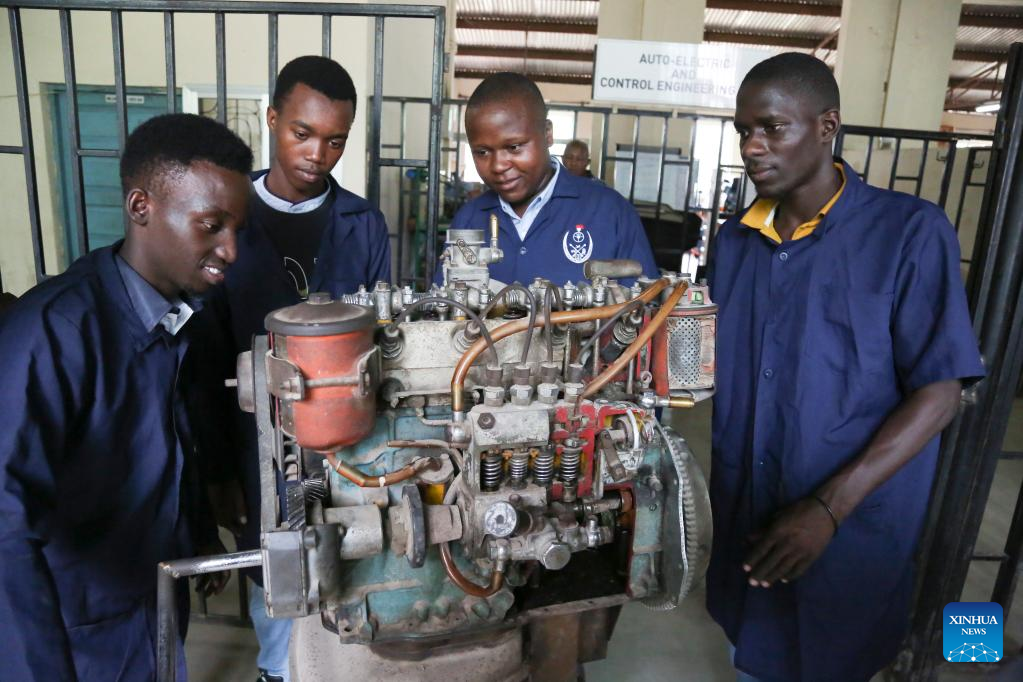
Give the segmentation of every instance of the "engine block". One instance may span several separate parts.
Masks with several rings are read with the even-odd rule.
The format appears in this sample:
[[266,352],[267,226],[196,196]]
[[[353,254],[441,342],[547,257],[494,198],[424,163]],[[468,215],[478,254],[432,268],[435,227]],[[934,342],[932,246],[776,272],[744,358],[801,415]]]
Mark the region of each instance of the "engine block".
[[494,232],[488,246],[481,230],[451,234],[445,257],[445,283],[423,293],[382,283],[335,302],[321,294],[267,316],[268,336],[256,337],[253,351],[239,357],[239,403],[255,413],[260,432],[263,570],[268,609],[275,618],[320,614],[322,625],[345,644],[434,644],[525,625],[538,613],[567,605],[579,612],[638,598],[654,608],[672,608],[701,579],[710,555],[710,513],[705,484],[685,441],[658,421],[663,407],[688,407],[712,394],[715,308],[705,290],[674,273],[622,287],[615,278],[637,278],[639,266],[628,261],[587,263],[588,282],[555,284],[541,280],[506,287],[489,279],[485,265],[501,257]]

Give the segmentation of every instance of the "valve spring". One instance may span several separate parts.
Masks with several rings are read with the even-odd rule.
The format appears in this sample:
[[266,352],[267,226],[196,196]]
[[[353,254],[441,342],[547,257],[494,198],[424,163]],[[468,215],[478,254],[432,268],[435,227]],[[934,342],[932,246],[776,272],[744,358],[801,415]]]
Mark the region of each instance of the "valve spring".
[[499,489],[503,478],[503,456],[498,452],[489,452],[484,455],[482,463],[481,476],[481,489],[487,491],[495,491]]
[[518,484],[524,482],[527,475],[530,455],[528,451],[521,450],[515,452],[510,459],[509,468],[509,474],[511,482]]
[[533,479],[535,484],[539,486],[547,486],[551,484],[553,478],[554,460],[555,458],[553,449],[543,448],[536,456],[533,462]]
[[560,464],[559,477],[562,482],[567,485],[572,485],[577,481],[578,477],[581,447],[574,444],[569,444],[570,439],[566,439],[566,444],[563,449]]

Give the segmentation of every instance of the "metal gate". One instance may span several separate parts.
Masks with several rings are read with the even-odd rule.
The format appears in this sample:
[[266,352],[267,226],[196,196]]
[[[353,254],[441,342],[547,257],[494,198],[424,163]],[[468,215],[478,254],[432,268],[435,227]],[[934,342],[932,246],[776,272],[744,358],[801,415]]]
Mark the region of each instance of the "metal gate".
[[[65,87],[69,101],[64,118],[70,134],[73,214],[76,218],[75,253],[86,253],[89,249],[82,160],[89,158],[118,158],[129,131],[125,68],[124,13],[144,12],[162,15],[167,111],[173,113],[177,107],[177,79],[175,45],[175,17],[185,14],[212,14],[215,39],[216,119],[227,123],[227,82],[226,17],[234,15],[258,15],[267,17],[268,91],[272,94],[278,69],[279,18],[292,15],[322,17],[320,47],[322,55],[330,57],[333,17],[365,17],[374,21],[373,60],[373,84],[370,123],[368,199],[378,205],[380,168],[394,166],[421,169],[428,175],[424,204],[428,225],[436,225],[439,176],[441,113],[444,62],[445,8],[438,6],[297,2],[260,2],[156,0],[24,0],[17,2],[0,2],[7,11],[21,138],[21,145],[0,145],[0,154],[22,156],[36,281],[56,273],[52,264],[47,264],[43,246],[44,236],[40,218],[39,174],[36,159],[25,52],[22,10],[50,10],[58,17]],[[380,121],[383,91],[385,19],[410,19],[433,21],[432,80],[431,96],[426,99],[429,111],[429,153],[426,159],[384,158],[380,149]],[[109,150],[82,146],[79,125],[78,88],[72,12],[86,10],[108,13],[110,17],[118,146]],[[436,238],[427,240],[425,268],[432,278]]]

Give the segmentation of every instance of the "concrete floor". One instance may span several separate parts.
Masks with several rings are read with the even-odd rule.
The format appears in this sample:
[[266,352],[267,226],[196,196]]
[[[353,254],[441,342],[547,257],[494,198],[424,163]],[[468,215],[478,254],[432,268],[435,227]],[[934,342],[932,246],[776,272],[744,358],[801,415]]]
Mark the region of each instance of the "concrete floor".
[[[702,591],[691,595],[679,608],[668,612],[654,612],[638,604],[627,604],[623,610],[605,660],[586,665],[587,682],[721,682],[735,680],[735,674],[728,660],[727,641],[719,627],[710,619],[704,607],[704,595]],[[256,641],[251,629],[193,621],[186,644],[190,682],[252,682],[256,677]],[[977,544],[977,552],[994,553],[1002,551],[1016,499],[1023,484],[1023,461],[1000,462]],[[711,406],[706,402],[689,411],[674,411],[671,424],[686,437],[705,471],[709,471]],[[994,666],[984,669],[959,664],[946,666],[940,673],[941,682],[964,682],[980,678],[1007,682],[1023,680],[1023,670]],[[961,601],[988,601],[998,566],[990,562],[974,562]],[[1023,648],[1023,599],[1018,591],[1010,617],[1005,626],[1005,650],[1011,653]],[[1005,450],[1023,450],[1023,401],[1017,401],[1006,438]],[[233,579],[230,590],[211,604],[211,610],[227,613],[237,612],[237,592]],[[339,675],[338,680],[348,680],[347,676]]]

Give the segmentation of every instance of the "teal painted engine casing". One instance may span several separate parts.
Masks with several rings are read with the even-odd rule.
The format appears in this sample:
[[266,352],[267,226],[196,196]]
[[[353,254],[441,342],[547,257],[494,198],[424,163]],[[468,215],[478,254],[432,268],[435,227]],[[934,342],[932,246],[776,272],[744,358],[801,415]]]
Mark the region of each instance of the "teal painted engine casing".
[[[684,300],[688,282],[674,275],[625,287],[598,275],[592,282],[556,287],[542,280],[490,291],[485,282],[456,281],[423,294],[382,284],[337,302],[323,296],[272,314],[270,337],[256,337],[253,351],[239,359],[239,404],[255,413],[260,435],[262,562],[268,610],[275,617],[300,617],[315,613],[341,644],[362,644],[392,654],[373,674],[388,675],[403,665],[412,679],[427,680],[409,660],[458,649],[490,646],[499,640],[514,659],[517,640],[528,644],[531,664],[562,653],[542,649],[550,631],[570,622],[580,638],[579,661],[599,656],[614,623],[614,607],[633,599],[655,608],[673,608],[703,576],[709,558],[711,521],[706,487],[684,440],[658,422],[659,408],[692,403],[709,395],[707,358],[712,356],[713,313],[706,293]],[[337,446],[314,452],[299,448],[298,406],[338,434]],[[370,318],[378,323],[372,348],[335,363],[331,344]],[[324,653],[322,637],[303,638],[316,653],[303,658],[330,678],[339,653]],[[376,403],[374,423],[345,424],[347,400]],[[475,237],[455,243],[463,270],[484,276],[472,262],[484,241]],[[516,306],[532,309],[533,324],[516,313]],[[653,333],[671,314],[678,322]],[[608,273],[630,265],[609,261]],[[595,628],[583,637],[589,613]]]

